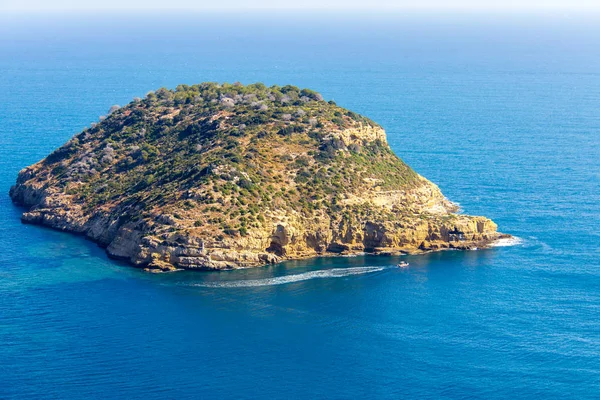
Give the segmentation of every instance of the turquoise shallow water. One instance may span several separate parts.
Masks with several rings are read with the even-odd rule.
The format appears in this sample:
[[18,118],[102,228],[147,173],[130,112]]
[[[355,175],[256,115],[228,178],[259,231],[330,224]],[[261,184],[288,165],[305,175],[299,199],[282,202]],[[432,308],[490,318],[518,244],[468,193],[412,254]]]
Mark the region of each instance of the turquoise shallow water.
[[[563,18],[411,16],[230,16],[173,15],[137,17],[99,15],[59,17],[0,17],[0,44],[0,398],[202,397],[207,398],[565,398],[591,399],[600,397],[600,112],[600,32],[593,18]],[[468,213],[491,216],[503,231],[523,239],[519,245],[474,252],[447,252],[408,258],[409,269],[390,268],[399,259],[382,257],[326,258],[232,272],[149,275],[106,258],[102,249],[81,238],[19,223],[20,211],[6,195],[19,169],[39,160],[115,104],[122,104],[155,88],[208,80],[294,84],[319,90],[327,97],[384,125],[393,150],[420,173],[434,181]]]

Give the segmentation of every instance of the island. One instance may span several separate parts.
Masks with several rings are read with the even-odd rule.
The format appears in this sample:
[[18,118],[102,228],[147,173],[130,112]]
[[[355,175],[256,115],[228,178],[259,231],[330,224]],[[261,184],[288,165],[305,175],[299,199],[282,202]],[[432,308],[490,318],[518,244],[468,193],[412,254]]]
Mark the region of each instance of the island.
[[253,267],[289,260],[328,255],[379,254],[410,254],[437,250],[482,248],[505,236],[497,231],[497,225],[487,217],[462,215],[456,204],[446,199],[437,186],[418,174],[393,153],[387,142],[384,129],[372,120],[327,101],[317,92],[292,86],[280,86],[205,83],[179,86],[174,90],[162,88],[122,107],[112,106],[108,114],[42,160],[21,170],[9,194],[15,204],[26,208],[21,221],[83,235],[104,247],[109,255],[151,271],[170,271],[180,269],[214,270]]

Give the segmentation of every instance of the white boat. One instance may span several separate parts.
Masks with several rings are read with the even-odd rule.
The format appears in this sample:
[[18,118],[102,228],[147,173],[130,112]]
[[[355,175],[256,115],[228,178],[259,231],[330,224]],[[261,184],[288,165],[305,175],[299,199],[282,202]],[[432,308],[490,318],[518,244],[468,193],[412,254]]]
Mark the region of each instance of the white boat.
[[401,261],[398,265],[397,263],[397,267],[402,268],[408,267],[409,265],[409,263],[404,261]]

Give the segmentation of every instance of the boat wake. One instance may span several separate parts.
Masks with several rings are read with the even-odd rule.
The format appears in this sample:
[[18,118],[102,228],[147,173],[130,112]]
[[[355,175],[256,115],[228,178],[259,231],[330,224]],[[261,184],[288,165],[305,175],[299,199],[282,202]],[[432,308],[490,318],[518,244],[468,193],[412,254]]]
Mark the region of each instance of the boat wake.
[[200,287],[229,288],[252,287],[279,285],[315,279],[334,278],[338,278],[356,275],[372,273],[382,271],[388,267],[351,267],[349,268],[339,268],[315,271],[292,275],[270,278],[250,280],[241,280],[216,282],[198,283],[189,284],[189,286]]

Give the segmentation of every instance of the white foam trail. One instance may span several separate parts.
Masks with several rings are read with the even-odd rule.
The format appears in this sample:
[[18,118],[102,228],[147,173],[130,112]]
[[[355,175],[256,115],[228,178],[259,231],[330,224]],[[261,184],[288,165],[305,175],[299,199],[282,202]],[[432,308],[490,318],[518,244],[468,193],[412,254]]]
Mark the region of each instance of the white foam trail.
[[190,286],[201,287],[222,287],[226,288],[249,287],[257,287],[264,286],[279,285],[308,280],[312,279],[335,278],[371,273],[384,270],[387,267],[353,267],[349,268],[339,268],[314,271],[298,274],[278,277],[252,280],[244,280],[228,281],[201,283],[190,284]]
[[339,257],[353,258],[355,257],[367,255],[366,254],[365,252],[358,252],[360,253],[347,254],[343,255],[339,255]]
[[490,245],[493,247],[503,247],[514,246],[519,245],[523,243],[523,241],[521,238],[513,236],[514,237],[506,238],[502,238],[497,240]]

